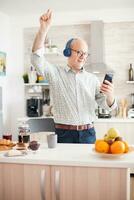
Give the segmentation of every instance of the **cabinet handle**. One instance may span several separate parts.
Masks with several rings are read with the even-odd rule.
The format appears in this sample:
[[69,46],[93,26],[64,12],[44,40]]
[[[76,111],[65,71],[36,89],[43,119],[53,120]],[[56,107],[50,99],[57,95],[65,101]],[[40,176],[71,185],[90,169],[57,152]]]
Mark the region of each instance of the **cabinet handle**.
[[60,171],[56,171],[55,174],[55,190],[56,200],[60,200]]
[[45,193],[45,170],[42,170],[41,173],[40,182],[41,196],[41,200],[46,200]]

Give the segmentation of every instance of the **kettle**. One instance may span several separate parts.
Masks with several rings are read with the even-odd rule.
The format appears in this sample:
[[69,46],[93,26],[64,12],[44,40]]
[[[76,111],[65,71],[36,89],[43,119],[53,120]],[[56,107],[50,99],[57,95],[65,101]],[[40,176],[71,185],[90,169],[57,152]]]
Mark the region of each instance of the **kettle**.
[[98,106],[98,118],[111,118],[111,115],[109,111],[105,109]]

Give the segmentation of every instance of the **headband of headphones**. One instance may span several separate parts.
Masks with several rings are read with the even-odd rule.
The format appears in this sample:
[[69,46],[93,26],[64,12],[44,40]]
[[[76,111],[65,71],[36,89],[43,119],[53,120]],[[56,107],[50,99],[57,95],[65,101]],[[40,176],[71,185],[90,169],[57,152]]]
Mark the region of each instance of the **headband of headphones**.
[[72,39],[68,40],[68,42],[67,42],[64,50],[63,51],[63,55],[66,57],[70,57],[71,55],[71,47],[70,49],[71,44],[74,39],[75,38],[70,38]]

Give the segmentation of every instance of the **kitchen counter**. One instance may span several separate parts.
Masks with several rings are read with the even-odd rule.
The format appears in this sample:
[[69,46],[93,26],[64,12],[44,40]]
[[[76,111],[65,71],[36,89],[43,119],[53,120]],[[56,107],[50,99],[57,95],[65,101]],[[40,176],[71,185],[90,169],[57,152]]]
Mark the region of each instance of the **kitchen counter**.
[[28,150],[28,154],[24,156],[4,157],[4,153],[0,153],[0,163],[8,163],[35,164],[40,165],[38,164],[53,165],[76,166],[97,167],[120,168],[134,168],[134,151],[130,153],[126,154],[125,153],[122,157],[116,158],[106,158],[100,157],[97,153],[92,150],[94,146],[95,145],[83,144],[57,144],[57,147],[53,149],[49,149],[46,144],[41,144],[41,146],[39,150],[35,153],[31,152],[33,151]]
[[113,122],[118,123],[134,123],[134,118],[117,118],[111,117],[113,118],[99,118],[95,119],[95,123],[107,123],[105,122],[111,123],[115,123]]
[[69,200],[82,200],[80,199],[89,200],[130,200],[130,173],[129,168],[134,166],[134,152],[128,154],[124,157],[116,159],[112,159],[102,158],[98,157],[92,150],[95,145],[83,144],[58,144],[55,149],[48,149],[47,144],[41,144],[40,149],[35,153],[28,151],[28,155],[17,157],[5,157],[4,153],[0,153],[0,179],[2,184],[0,184],[0,189],[1,199],[6,200],[12,200],[16,199],[23,200]]

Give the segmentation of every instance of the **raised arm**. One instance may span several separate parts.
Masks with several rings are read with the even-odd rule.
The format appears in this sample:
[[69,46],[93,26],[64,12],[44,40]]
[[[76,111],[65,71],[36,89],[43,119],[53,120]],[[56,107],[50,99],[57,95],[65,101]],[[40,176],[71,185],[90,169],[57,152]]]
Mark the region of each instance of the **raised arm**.
[[43,47],[44,46],[44,42],[48,31],[51,25],[52,19],[52,12],[49,8],[46,13],[43,14],[40,18],[40,27],[38,32],[35,38],[32,49],[32,52],[34,52],[39,49]]

